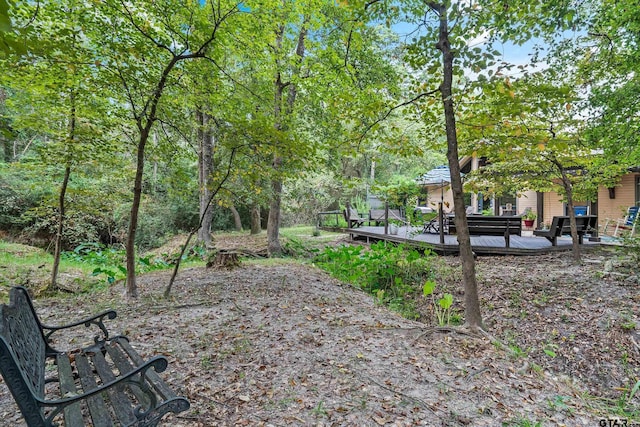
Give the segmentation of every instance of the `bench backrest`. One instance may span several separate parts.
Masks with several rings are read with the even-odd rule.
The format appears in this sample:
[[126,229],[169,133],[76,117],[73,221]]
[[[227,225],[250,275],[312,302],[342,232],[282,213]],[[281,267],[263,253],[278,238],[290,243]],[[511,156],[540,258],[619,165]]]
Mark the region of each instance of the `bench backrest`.
[[[10,290],[10,304],[0,306],[0,370],[17,403],[24,414],[30,413],[34,416],[40,415],[31,396],[44,397],[45,369],[45,358],[46,346],[40,323],[36,316],[33,306],[25,288],[15,287]],[[33,414],[34,409],[38,412]]]
[[470,215],[467,218],[467,222],[470,234],[504,235],[506,231],[510,234],[520,235],[522,232],[522,217],[496,216]]
[[358,213],[357,210],[355,210],[350,208],[346,208],[343,212],[345,219],[348,223],[349,220],[353,221],[360,220],[363,218],[360,218]]
[[565,218],[569,218],[568,217],[560,216],[554,216],[552,220],[552,222],[549,229],[551,233],[559,237],[562,233],[562,228],[564,224]]
[[[374,221],[385,221],[385,209],[371,209],[369,212],[369,220]],[[405,220],[399,209],[388,209],[388,220]]]
[[[571,233],[570,222],[570,216],[554,216],[550,228],[550,232],[559,237],[563,235]],[[576,223],[577,233],[582,235],[588,232],[592,229],[597,229],[597,215],[586,215],[584,216],[576,216]]]
[[[597,216],[589,215],[584,216],[576,216],[576,226],[578,234],[583,234],[587,232],[592,228],[597,228]],[[571,231],[570,226],[570,218],[567,216],[561,216],[563,217],[554,217],[554,222],[556,218],[560,219],[559,220],[556,235],[560,236],[564,234],[570,234]],[[551,228],[553,230],[553,223]]]

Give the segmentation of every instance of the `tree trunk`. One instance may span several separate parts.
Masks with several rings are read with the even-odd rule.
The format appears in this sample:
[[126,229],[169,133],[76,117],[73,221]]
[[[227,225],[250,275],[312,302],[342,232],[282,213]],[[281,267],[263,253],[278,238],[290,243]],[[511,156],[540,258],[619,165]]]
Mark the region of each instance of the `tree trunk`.
[[[13,160],[13,146],[9,138],[5,137],[0,132],[0,141],[3,147],[3,156],[4,162],[8,163]],[[0,105],[5,105],[7,95],[4,89],[0,88]],[[7,125],[8,127],[8,122]]]
[[199,186],[200,190],[199,195],[200,217],[203,218],[201,227],[198,231],[198,240],[204,243],[206,247],[212,246],[211,231],[211,226],[213,219],[213,210],[209,201],[211,197],[211,189],[212,187],[211,178],[213,170],[213,152],[214,140],[211,125],[211,119],[202,109],[198,109],[196,114],[198,123],[198,144],[199,148],[198,152],[199,158]]
[[577,232],[577,226],[574,207],[573,194],[573,189],[570,181],[564,169],[562,169],[562,173],[563,185],[566,193],[568,214],[570,221],[570,226],[572,241],[573,262],[577,265],[581,263],[581,249]]
[[6,163],[10,163],[13,160],[12,147],[11,141],[7,138],[0,136],[0,140],[2,141],[4,149],[3,148],[4,160]]
[[259,204],[254,204],[251,208],[251,235],[255,235],[260,234],[262,229],[261,222],[261,213]]
[[235,207],[236,206],[231,205],[229,209],[231,210],[234,220],[235,230],[238,231],[242,231],[242,223],[240,215],[238,211]]
[[[174,52],[172,47],[164,46],[160,49],[167,49],[171,51],[170,59],[162,71],[159,78],[152,91],[138,103],[136,99],[139,94],[133,94],[127,81],[128,74],[122,73],[117,73],[123,84],[123,89],[128,92],[127,95],[130,100],[130,106],[139,134],[139,139],[137,147],[137,161],[133,192],[134,192],[126,245],[126,266],[127,270],[126,287],[126,297],[133,298],[138,296],[136,280],[135,263],[135,237],[137,228],[138,216],[142,193],[142,183],[144,164],[145,149],[153,124],[157,120],[158,106],[167,84],[169,75],[179,62],[191,59],[204,58],[208,47],[215,41],[218,27],[228,18],[234,14],[230,12],[217,15],[212,23],[213,29],[209,37],[205,39],[199,47],[193,45],[180,53]],[[130,17],[131,22],[140,33],[145,37],[153,40],[153,37],[148,34]]]
[[[278,256],[282,254],[282,247],[279,240],[280,214],[281,197],[282,189],[282,182],[278,179],[274,179],[271,184],[272,192],[267,227],[267,246],[270,256]],[[274,169],[278,171],[282,160],[279,156],[274,159]]]
[[[279,239],[279,232],[281,212],[282,179],[278,175],[283,163],[283,159],[280,154],[276,153],[272,165],[276,178],[272,179],[271,184],[272,193],[267,228],[267,244],[270,255],[281,255],[282,249]],[[275,94],[274,101],[274,126],[277,131],[286,131],[288,127],[285,123],[287,118],[291,118],[293,114],[297,92],[296,85],[290,82],[286,83],[282,81],[282,75],[278,65],[274,83]],[[297,60],[301,62],[305,52],[305,42],[307,31],[306,27],[307,20],[306,16],[298,36],[296,51]],[[276,38],[276,56],[282,51],[282,45],[285,28],[283,24],[279,29]],[[285,110],[283,112],[284,90],[288,85],[288,96]],[[294,66],[293,74],[298,74],[300,70],[299,63]]]
[[58,289],[57,278],[59,269],[62,246],[62,240],[64,227],[65,209],[65,197],[67,189],[71,170],[71,165],[67,163],[64,174],[63,182],[60,188],[58,210],[58,223],[55,241],[53,265],[51,279],[51,289]]
[[451,49],[449,37],[447,10],[444,4],[429,3],[431,8],[438,13],[440,22],[439,31],[439,39],[436,46],[443,54],[443,79],[440,89],[444,109],[447,143],[447,157],[450,170],[457,235],[462,266],[465,301],[465,324],[472,329],[482,328],[482,323],[475,271],[475,262],[472,250],[465,209],[463,193],[463,188],[460,169],[454,104],[452,96],[454,54]]
[[[65,212],[65,198],[71,171],[71,164],[69,159],[66,164],[63,180],[60,190],[58,204],[58,224],[56,234],[54,250],[54,258],[51,279],[51,289],[58,289],[57,279],[59,271],[60,259],[62,247],[62,242],[64,226]],[[68,141],[71,145],[75,140],[76,122],[75,92],[72,89],[70,96],[70,100],[71,106],[68,127]]]
[[134,180],[133,197],[128,228],[128,233],[125,246],[126,252],[126,267],[127,271],[126,288],[126,296],[130,298],[137,298],[138,294],[137,288],[135,267],[136,265],[136,255],[135,240],[137,228],[139,211],[142,195],[142,186],[144,167],[144,151],[148,138],[150,128],[146,128],[141,131],[137,149],[137,163],[136,172]]

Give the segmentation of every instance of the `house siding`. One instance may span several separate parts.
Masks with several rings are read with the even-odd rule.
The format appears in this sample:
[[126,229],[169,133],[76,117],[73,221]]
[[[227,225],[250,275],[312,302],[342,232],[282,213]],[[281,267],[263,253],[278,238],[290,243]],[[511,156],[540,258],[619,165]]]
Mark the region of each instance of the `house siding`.
[[[444,203],[443,210],[445,213],[452,212],[454,208],[453,203],[453,197],[451,189],[448,186],[443,189],[439,188],[434,188],[429,190],[427,200],[427,206],[432,208],[434,211],[438,211],[438,204],[443,200]],[[442,191],[444,191],[444,195],[443,199],[442,198]]]
[[525,191],[517,198],[516,207],[516,213],[521,214],[525,212],[529,207],[531,211],[538,213],[537,206],[537,193],[534,191]]
[[615,198],[611,199],[607,188],[601,187],[598,192],[598,208],[599,224],[603,227],[608,220],[616,220],[624,217],[628,207],[636,205],[636,191],[635,187],[636,179],[640,174],[627,174],[622,177],[619,183],[615,188]]
[[564,206],[563,199],[561,195],[555,192],[548,192],[544,194],[543,198],[544,208],[544,212],[543,223],[547,224],[551,224],[554,216],[564,216]]

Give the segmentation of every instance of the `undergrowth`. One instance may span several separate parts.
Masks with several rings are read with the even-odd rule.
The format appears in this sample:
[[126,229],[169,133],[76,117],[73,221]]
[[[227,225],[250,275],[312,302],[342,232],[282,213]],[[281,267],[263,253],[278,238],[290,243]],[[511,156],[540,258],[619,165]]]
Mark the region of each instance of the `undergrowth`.
[[[126,278],[126,252],[122,249],[110,248],[100,244],[94,243],[88,243],[77,246],[73,251],[66,251],[61,254],[61,260],[88,265],[94,267],[91,274],[93,276],[105,277],[108,284],[112,284],[118,280],[122,280]],[[141,256],[136,259],[136,273],[138,274],[167,269],[176,264],[174,257],[167,255],[162,256]],[[198,247],[194,247],[182,258],[186,259],[193,258],[201,259],[204,253]]]
[[414,302],[422,293],[423,284],[434,277],[433,263],[434,259],[434,254],[426,248],[423,253],[415,249],[411,249],[403,245],[394,245],[379,241],[368,248],[362,246],[344,245],[336,247],[327,247],[317,255],[314,261],[318,266],[342,281],[349,282],[374,296],[378,302],[386,305],[408,318],[417,319],[419,315]]

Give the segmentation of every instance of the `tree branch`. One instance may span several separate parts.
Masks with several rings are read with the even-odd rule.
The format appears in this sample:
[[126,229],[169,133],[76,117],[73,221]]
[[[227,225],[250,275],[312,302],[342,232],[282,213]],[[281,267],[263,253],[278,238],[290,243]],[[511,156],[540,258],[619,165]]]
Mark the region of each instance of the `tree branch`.
[[178,258],[168,285],[164,292],[164,298],[168,298],[179,269],[181,261],[188,247],[190,241],[193,236],[202,226],[205,214],[208,211],[213,200],[229,177],[231,173],[234,158],[238,147],[233,147],[231,153],[225,174],[209,198],[200,218],[198,226],[192,230],[181,250],[181,252]]
[[364,131],[358,140],[359,145],[365,137],[368,132],[376,125],[383,121],[387,118],[396,110],[405,106],[412,104],[416,102],[422,98],[433,95],[439,92],[440,90],[439,88],[431,91],[422,93],[407,101],[401,103],[392,107],[382,116],[366,127]]
[[127,6],[125,1],[121,0],[120,3],[124,10],[127,17],[129,21],[139,33],[152,42],[155,46],[168,52],[173,56],[177,56],[174,53],[171,48],[156,40],[144,31],[135,21],[135,19],[132,13]]

